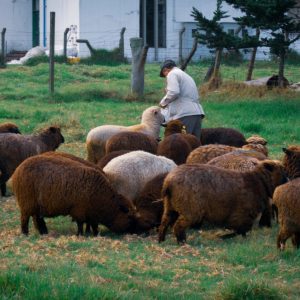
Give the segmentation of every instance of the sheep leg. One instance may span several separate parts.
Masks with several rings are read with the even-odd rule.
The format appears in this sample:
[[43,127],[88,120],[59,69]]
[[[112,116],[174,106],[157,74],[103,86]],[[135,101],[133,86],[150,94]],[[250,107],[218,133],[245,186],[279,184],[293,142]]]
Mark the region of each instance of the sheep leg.
[[191,225],[191,221],[190,223],[184,216],[180,215],[175,223],[173,228],[175,236],[176,236],[178,244],[184,244],[186,241],[186,236],[185,229]]
[[268,206],[263,212],[259,222],[259,226],[262,227],[271,227],[271,218],[272,214],[271,210],[271,206]]
[[300,233],[296,232],[298,233],[294,233],[294,235],[292,237],[292,244],[297,248],[299,248],[300,246]]
[[284,250],[286,241],[291,235],[292,234],[283,229],[280,229],[279,233],[277,237],[277,248],[281,250],[282,251]]
[[33,222],[35,227],[39,232],[41,235],[46,234],[48,234],[48,230],[45,222],[43,217],[37,216],[35,216],[37,215],[33,216]]
[[159,243],[165,241],[166,232],[168,228],[171,223],[171,211],[165,211],[162,218],[161,225],[159,226],[158,233],[158,241]]
[[91,225],[88,221],[86,224],[86,227],[85,234],[89,236],[91,233]]
[[4,196],[6,195],[6,183],[2,183],[1,186],[1,195]]
[[83,234],[83,226],[84,222],[80,221],[76,221],[78,230],[77,231],[77,236],[80,236],[78,235],[82,236]]
[[93,232],[93,235],[96,237],[98,234],[98,224],[96,223],[91,223],[92,228]]
[[24,235],[28,235],[29,231],[28,227],[29,221],[30,216],[26,215],[25,215],[21,213],[21,230]]

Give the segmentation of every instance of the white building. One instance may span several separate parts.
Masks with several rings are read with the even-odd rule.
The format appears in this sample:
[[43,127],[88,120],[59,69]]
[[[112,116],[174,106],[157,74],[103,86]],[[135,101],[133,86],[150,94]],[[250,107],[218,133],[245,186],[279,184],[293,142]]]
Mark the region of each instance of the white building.
[[[49,47],[50,12],[54,11],[56,15],[55,33],[56,49],[62,49],[64,32],[67,27],[71,29],[68,35],[68,47],[75,47],[79,56],[83,57],[91,55],[85,44],[77,44],[76,39],[87,39],[94,48],[112,49],[118,47],[121,29],[125,26],[125,57],[131,58],[131,51],[129,43],[131,37],[142,37],[150,47],[148,53],[148,61],[161,61],[167,58],[178,59],[179,55],[179,32],[185,28],[182,38],[183,57],[187,56],[193,46],[193,31],[196,27],[195,21],[191,15],[192,7],[196,7],[200,11],[208,18],[212,18],[216,5],[216,0],[0,0],[0,29],[6,27],[7,52],[14,50],[27,50],[33,46],[39,45]],[[230,17],[222,20],[225,31],[235,31],[238,27],[233,18],[239,15],[238,11],[224,4],[223,8]],[[208,49],[199,44],[194,59],[211,55]],[[261,48],[258,52],[258,59],[265,59],[268,52]]]

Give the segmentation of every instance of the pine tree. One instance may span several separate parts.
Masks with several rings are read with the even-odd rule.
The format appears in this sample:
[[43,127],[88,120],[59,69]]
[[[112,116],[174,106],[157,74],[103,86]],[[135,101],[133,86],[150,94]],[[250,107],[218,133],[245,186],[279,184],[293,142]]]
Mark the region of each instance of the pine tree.
[[[271,52],[279,57],[278,81],[280,87],[284,87],[284,67],[286,55],[291,44],[300,38],[300,23],[296,21],[295,17],[289,13],[296,7],[297,2],[293,0],[224,0],[229,4],[236,8],[241,10],[244,14],[241,18],[234,18],[241,26],[245,26],[268,32],[269,36],[261,37],[258,46],[264,46],[269,47]],[[292,37],[289,33],[296,33],[296,35]]]

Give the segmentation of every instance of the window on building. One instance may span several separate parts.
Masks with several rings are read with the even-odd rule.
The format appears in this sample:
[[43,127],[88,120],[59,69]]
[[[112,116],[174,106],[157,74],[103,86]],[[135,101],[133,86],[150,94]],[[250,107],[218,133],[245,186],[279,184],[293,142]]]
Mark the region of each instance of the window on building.
[[[140,37],[145,39],[146,44],[150,47],[155,47],[155,27],[157,26],[158,31],[157,32],[157,39],[158,47],[162,48],[166,48],[166,0],[140,0]],[[155,24],[155,6],[157,2],[157,24]]]

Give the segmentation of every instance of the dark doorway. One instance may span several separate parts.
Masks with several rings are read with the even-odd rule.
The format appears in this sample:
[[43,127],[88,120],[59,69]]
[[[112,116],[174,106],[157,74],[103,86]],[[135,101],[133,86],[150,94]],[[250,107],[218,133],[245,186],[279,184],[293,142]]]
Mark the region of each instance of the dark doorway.
[[32,0],[32,9],[33,7],[32,14],[32,46],[34,47],[39,45],[39,36],[40,32],[39,25],[39,0]]
[[154,47],[155,43],[155,5],[157,2],[157,22],[158,30],[157,43],[158,47],[162,48],[166,48],[166,0],[140,0],[140,37],[144,39],[146,44],[150,47]]

